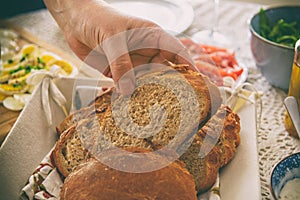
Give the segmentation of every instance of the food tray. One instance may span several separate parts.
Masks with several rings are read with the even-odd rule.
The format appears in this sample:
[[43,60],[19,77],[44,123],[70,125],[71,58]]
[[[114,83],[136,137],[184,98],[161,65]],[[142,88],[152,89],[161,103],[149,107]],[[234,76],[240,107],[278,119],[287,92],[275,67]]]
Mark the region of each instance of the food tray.
[[[56,55],[65,60],[73,64],[73,66],[77,67],[79,72],[78,76],[85,76],[87,77],[100,76],[100,73],[90,67],[86,65],[76,57],[67,53],[63,51],[59,48],[52,44],[50,44],[33,35],[25,30],[18,27],[14,26],[9,23],[5,21],[0,21],[0,29],[8,29],[14,31],[18,36],[17,43],[20,50],[24,45],[31,44],[38,46],[41,50],[56,54]],[[0,104],[0,147],[4,140],[14,124],[18,117],[19,117],[20,111],[12,111],[5,108],[1,102]]]

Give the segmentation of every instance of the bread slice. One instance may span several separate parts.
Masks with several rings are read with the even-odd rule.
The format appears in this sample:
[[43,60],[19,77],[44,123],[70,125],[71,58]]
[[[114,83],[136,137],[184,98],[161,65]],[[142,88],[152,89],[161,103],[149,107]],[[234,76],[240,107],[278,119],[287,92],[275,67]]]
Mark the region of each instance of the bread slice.
[[88,155],[88,151],[87,151],[82,144],[76,129],[76,128],[75,124],[63,132],[60,138],[51,154],[51,158],[54,165],[58,168],[60,173],[65,177],[72,171],[80,164],[84,162],[89,156]]
[[111,89],[107,89],[101,96],[96,97],[96,98],[93,102],[92,101],[88,107],[84,107],[76,111],[65,118],[56,128],[57,132],[59,135],[61,134],[67,129],[73,125],[79,122],[80,120],[94,117],[96,114],[98,115],[105,112],[106,108],[107,108],[111,101],[111,97],[112,91]]
[[[129,99],[129,97],[121,95],[113,98],[112,106],[107,111],[99,123],[99,138],[94,139],[97,151],[101,151],[109,147],[105,144],[109,143],[113,146],[119,147],[136,146],[147,148],[147,144],[152,146],[155,150],[167,145],[171,148],[177,149],[185,140],[193,135],[198,128],[204,124],[215,111],[211,108],[219,107],[221,103],[220,93],[216,87],[205,79],[205,77],[184,67],[180,67],[174,71],[169,69],[151,73],[138,78],[136,82],[136,89]],[[103,137],[107,141],[103,144]],[[214,88],[211,92],[208,88]],[[211,99],[212,95],[217,99]],[[88,131],[96,131],[92,129]],[[210,92],[215,94],[211,95]]]
[[[107,166],[95,159],[91,159],[80,166],[66,178],[60,193],[60,200],[79,200],[83,199],[96,200],[100,199],[104,200],[119,199],[125,200],[140,199],[150,199],[148,200],[165,199],[192,200],[197,200],[196,194],[195,185],[192,175],[187,171],[182,162],[178,161],[174,162],[167,166],[161,169],[149,172],[141,173],[130,173],[111,168]],[[107,154],[119,161],[118,157],[124,157],[117,150]],[[148,152],[141,149],[135,151],[135,153],[143,153]],[[146,169],[149,162],[142,163]],[[153,159],[150,154],[146,154],[150,160]],[[165,160],[163,156],[160,160]],[[136,167],[141,166],[137,164]]]
[[84,162],[89,156],[88,151],[86,147],[87,143],[83,143],[80,138],[82,135],[86,137],[88,134],[78,134],[78,129],[82,129],[79,127],[86,127],[89,125],[90,119],[96,119],[102,118],[102,116],[106,111],[110,104],[111,95],[111,91],[108,91],[101,96],[96,98],[94,103],[89,106],[90,107],[85,107],[68,116],[57,128],[57,130],[60,135],[59,139],[56,143],[55,147],[51,155],[52,161],[54,165],[56,165],[60,173],[65,177],[76,167],[80,164]]
[[188,149],[179,159],[185,163],[188,170],[193,176],[195,180],[197,191],[201,193],[209,189],[215,183],[219,169],[224,166],[233,158],[237,148],[240,143],[240,120],[237,114],[233,112],[228,106],[222,106],[218,111],[195,135],[191,144]]

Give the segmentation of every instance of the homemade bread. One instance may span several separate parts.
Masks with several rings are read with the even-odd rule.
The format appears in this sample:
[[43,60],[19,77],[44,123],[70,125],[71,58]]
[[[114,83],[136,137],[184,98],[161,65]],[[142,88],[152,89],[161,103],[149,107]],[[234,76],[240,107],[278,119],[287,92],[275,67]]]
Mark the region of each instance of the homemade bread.
[[[238,116],[228,107],[224,106],[220,108],[221,100],[218,88],[210,82],[207,78],[196,72],[189,70],[184,66],[172,66],[175,70],[165,70],[145,75],[137,79],[137,87],[130,99],[123,95],[111,97],[112,93],[108,93],[106,97],[99,97],[95,102],[99,102],[97,106],[104,108],[100,114],[91,114],[85,115],[75,122],[67,118],[60,126],[62,130],[66,129],[59,139],[52,154],[53,162],[61,174],[66,177],[80,164],[86,162],[90,156],[96,156],[114,147],[125,148],[132,147],[146,149],[150,151],[156,151],[168,145],[172,149],[178,153],[179,160],[183,161],[195,180],[197,191],[202,192],[211,187],[215,181],[219,169],[232,159],[239,143],[239,136],[240,126]],[[79,155],[79,157],[68,155],[69,154]]]
[[215,183],[219,169],[228,163],[234,156],[237,147],[240,143],[240,120],[237,114],[234,113],[230,108],[226,106],[222,106],[218,111],[195,135],[191,144],[188,149],[179,159],[185,163],[187,168],[194,178],[198,192],[202,192],[207,190]]
[[[222,106],[214,116],[197,132],[192,139],[192,142],[184,154],[179,157],[179,160],[185,163],[187,170],[193,175],[195,182],[197,191],[201,193],[210,188],[215,182],[219,169],[228,163],[234,156],[236,149],[240,142],[240,138],[239,134],[240,128],[240,124],[238,115],[232,112],[230,108],[226,106]],[[56,167],[66,176],[75,169],[78,164],[85,162],[90,155],[84,150],[80,150],[83,154],[82,159],[71,159],[67,156],[63,157],[61,146],[56,145],[55,152],[56,156],[59,155],[69,162],[63,162],[58,156],[56,160]],[[90,133],[86,129],[90,128],[95,130],[99,130],[98,124],[97,120],[87,120],[86,122],[79,125],[78,128],[87,133]],[[137,146],[146,148],[149,150],[155,150],[156,146],[150,143],[151,142],[144,141],[144,143],[132,143],[132,146]],[[130,146],[128,140],[128,141],[124,141],[124,146]],[[62,139],[60,144],[67,144]],[[70,169],[65,173],[66,166]],[[73,135],[63,135],[70,137]],[[202,152],[204,157],[200,157]],[[79,151],[78,146],[76,151]]]
[[[187,171],[182,162],[178,161],[174,162],[167,166],[158,170],[144,173],[130,173],[117,170],[107,166],[95,159],[92,159],[82,164],[66,178],[60,193],[60,200],[81,200],[85,199],[92,200],[110,200],[114,199],[131,200],[142,200],[146,199],[151,200],[156,200],[160,199],[167,200],[171,200],[175,199],[182,200],[197,200],[195,185],[192,175]],[[124,155],[119,155],[117,151],[112,151],[109,156],[117,159]],[[140,149],[134,153],[145,152]],[[142,167],[146,167],[147,163],[143,163]],[[146,154],[149,156],[152,154]],[[153,159],[150,156],[149,159]],[[161,159],[165,159],[163,156]]]
[[57,132],[59,135],[61,134],[70,127],[75,124],[79,122],[80,120],[94,117],[96,115],[100,115],[105,112],[108,106],[111,102],[111,98],[112,90],[108,88],[101,96],[97,96],[94,101],[90,103],[89,107],[84,107],[74,112],[68,116],[62,121],[60,125],[56,127]]
[[[97,151],[101,151],[112,146],[122,147],[133,146],[148,148],[149,144],[153,149],[159,149],[167,145],[171,148],[177,149],[181,144],[195,133],[199,127],[203,125],[216,110],[211,108],[219,107],[221,103],[220,93],[216,87],[209,82],[201,75],[183,67],[173,70],[168,69],[142,76],[136,80],[136,89],[130,98],[126,96],[121,95],[114,97],[110,108],[105,113],[99,123],[97,131],[99,132],[94,142]],[[91,131],[95,133],[95,124],[92,129],[87,129],[81,132]],[[213,88],[210,92],[209,87]],[[94,151],[93,153],[99,153]]]
[[96,98],[94,102],[89,107],[85,107],[77,111],[65,118],[63,122],[57,127],[57,131],[60,136],[53,151],[51,155],[52,162],[56,164],[58,168],[60,173],[65,177],[76,167],[84,161],[89,157],[87,149],[84,147],[82,142],[78,134],[77,128],[78,124],[84,124],[88,123],[92,119],[96,119],[101,118],[110,104],[111,95],[111,91],[107,91],[102,95]]

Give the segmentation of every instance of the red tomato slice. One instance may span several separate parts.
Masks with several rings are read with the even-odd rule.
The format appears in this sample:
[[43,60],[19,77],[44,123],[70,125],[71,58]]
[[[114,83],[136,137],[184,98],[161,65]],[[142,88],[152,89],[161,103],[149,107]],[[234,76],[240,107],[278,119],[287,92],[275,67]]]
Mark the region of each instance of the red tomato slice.
[[225,48],[218,47],[209,45],[201,44],[199,45],[208,53],[218,52],[222,51],[223,52],[227,52],[227,49]]
[[235,67],[233,72],[238,76],[239,76],[243,73],[244,69],[240,67],[236,67],[238,66]]
[[201,73],[205,74],[211,78],[213,82],[218,83],[219,86],[222,81],[223,83],[222,77],[229,76],[236,80],[243,72],[243,68],[239,67],[238,63],[235,57],[235,53],[225,48],[208,45],[196,43],[190,39],[186,38],[180,38],[180,40],[186,47],[190,52],[195,63],[197,67]]
[[237,80],[237,76],[238,77],[235,73],[232,73],[232,71],[221,69],[219,70],[221,75],[222,75],[222,77],[230,76],[231,77],[235,80]]

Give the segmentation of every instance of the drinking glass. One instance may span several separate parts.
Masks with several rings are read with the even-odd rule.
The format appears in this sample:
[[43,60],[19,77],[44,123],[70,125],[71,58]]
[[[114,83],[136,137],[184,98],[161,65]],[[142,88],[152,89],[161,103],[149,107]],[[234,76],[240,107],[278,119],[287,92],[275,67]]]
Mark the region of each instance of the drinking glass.
[[213,0],[214,2],[214,11],[213,26],[209,29],[202,30],[195,33],[190,37],[197,42],[204,44],[213,45],[215,46],[230,47],[232,43],[228,36],[227,36],[223,33],[220,32],[219,27],[219,12],[220,4],[220,0]]

